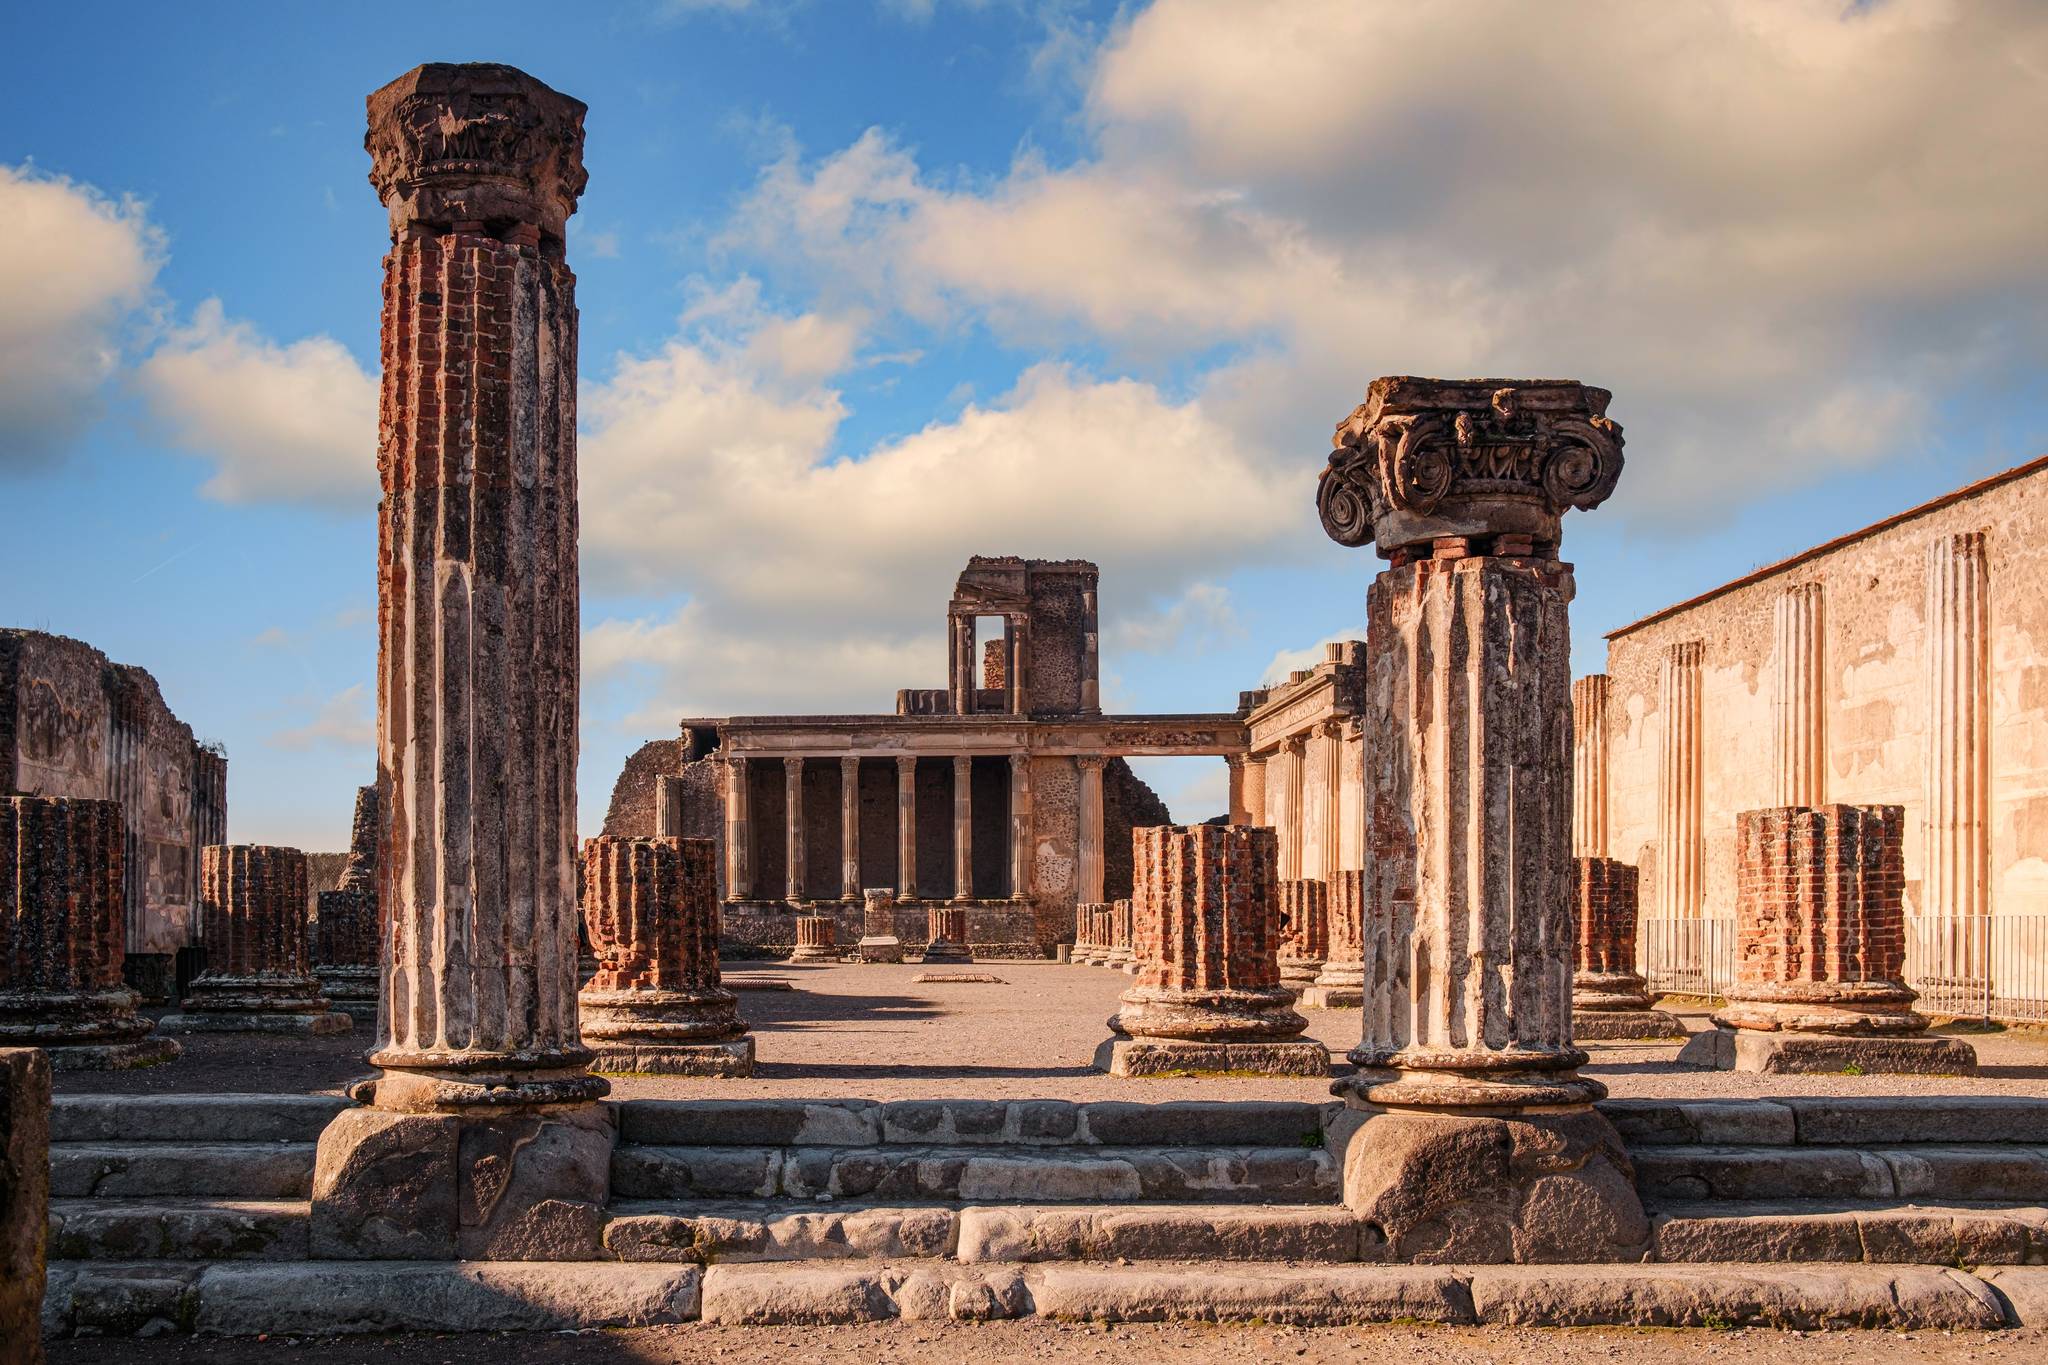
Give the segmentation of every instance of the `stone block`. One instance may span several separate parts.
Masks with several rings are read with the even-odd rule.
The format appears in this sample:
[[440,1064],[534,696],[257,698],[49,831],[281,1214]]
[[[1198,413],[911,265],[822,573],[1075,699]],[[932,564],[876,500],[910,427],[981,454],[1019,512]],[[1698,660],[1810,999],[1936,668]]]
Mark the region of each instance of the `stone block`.
[[121,1198],[200,1197],[259,1199],[302,1199],[307,1196],[315,1169],[315,1146],[311,1143],[190,1142],[186,1143],[138,1142],[130,1143],[64,1143],[52,1148],[50,1163],[51,1194],[59,1198]]
[[1688,1147],[1639,1147],[1633,1152],[1636,1181],[1644,1197],[1669,1200],[1871,1199],[1892,1197],[1895,1192],[1890,1166],[1876,1156],[1854,1150],[1790,1147],[1756,1149],[1735,1147],[1692,1146]]
[[1960,1039],[1934,1036],[1863,1036],[1828,1034],[1771,1033],[1748,1029],[1711,1028],[1694,1035],[1677,1056],[1678,1065],[1773,1074],[1879,1074],[1976,1075],[1976,1050]]
[[53,1203],[50,1219],[50,1253],[53,1259],[119,1261],[154,1259],[195,1260],[261,1259],[302,1260],[309,1255],[309,1204],[295,1201],[163,1200],[63,1200]]
[[14,1343],[25,1365],[34,1365],[41,1357],[39,1324],[45,1289],[46,1243],[50,1194],[49,1154],[51,1071],[48,1060],[39,1050],[23,1048],[0,1048],[0,1342]]
[[622,1144],[705,1146],[871,1145],[882,1140],[882,1106],[871,1100],[634,1100],[615,1103]]
[[315,1263],[295,1264],[229,1263],[208,1267],[198,1283],[195,1328],[203,1334],[231,1336],[430,1332],[443,1333],[589,1330],[679,1323],[697,1317],[700,1271],[695,1265],[467,1262],[444,1265],[398,1262]]
[[718,1265],[705,1270],[702,1290],[701,1319],[707,1323],[754,1325],[827,1325],[882,1321],[897,1317],[897,1306],[881,1273],[871,1270],[841,1270],[810,1266],[758,1265],[736,1266]]
[[1131,1038],[1109,1040],[1098,1048],[1095,1066],[1113,1075],[1134,1077],[1247,1074],[1326,1078],[1330,1066],[1328,1050],[1320,1043],[1298,1040],[1258,1042],[1211,1042],[1176,1039]]
[[2048,1147],[2048,1097],[2005,1095],[1946,1095],[1936,1096],[1787,1097],[1779,1102],[1796,1121],[1798,1138],[1801,1143],[1864,1146],[1919,1143],[2021,1143]]
[[456,1254],[457,1190],[455,1167],[460,1120],[452,1116],[397,1114],[362,1107],[337,1116],[320,1140],[313,1181],[310,1253],[321,1260],[453,1260]]
[[1329,1117],[1341,1111],[1341,1106],[1287,1101],[1181,1101],[1153,1104],[1118,1101],[1092,1102],[1081,1107],[1081,1120],[1090,1141],[1108,1145],[1178,1146],[1308,1146]]
[[1700,1144],[1791,1145],[1799,1139],[1790,1101],[1743,1100],[1715,1101],[1607,1100],[1596,1107],[1607,1116],[1630,1147]]
[[783,1192],[783,1148],[668,1147],[643,1145],[621,1145],[613,1151],[610,1178],[614,1195],[624,1199],[767,1198]]
[[2048,1267],[1999,1267],[1982,1273],[1981,1279],[1990,1286],[2000,1299],[2008,1321],[2011,1325],[2037,1329],[2048,1327]]
[[1685,1039],[1690,1033],[1677,1017],[1665,1011],[1650,1009],[1633,1010],[1573,1011],[1572,1029],[1575,1042],[1599,1041]]
[[1108,1208],[1014,1207],[971,1208],[961,1211],[957,1257],[961,1262],[1007,1262],[1220,1259],[1262,1261],[1346,1262],[1358,1260],[1360,1230],[1356,1219],[1342,1206],[1298,1207],[1173,1205],[1134,1205]]
[[1451,1271],[1414,1267],[1278,1268],[1240,1265],[1161,1268],[1050,1264],[1033,1273],[1030,1292],[1037,1316],[1068,1321],[1148,1322],[1183,1321],[1276,1323],[1297,1326],[1336,1326],[1395,1321],[1466,1325],[1473,1321],[1472,1304],[1463,1281]]
[[335,1115],[354,1107],[350,1100],[328,1095],[68,1095],[56,1097],[51,1112],[51,1140],[62,1143],[129,1142],[278,1142],[313,1143]]
[[1471,1272],[1472,1302],[1481,1323],[1510,1326],[1591,1326],[1698,1327],[1730,1325],[1806,1329],[1867,1328],[1989,1331],[2004,1324],[2003,1307],[1982,1282],[1954,1270],[1854,1266],[1794,1267],[1616,1265],[1599,1268],[1486,1267]]
[[697,1043],[589,1041],[593,1054],[592,1071],[615,1075],[636,1074],[685,1076],[711,1078],[741,1078],[753,1076],[755,1061],[755,1040],[751,1035],[734,1039]]
[[2013,1146],[1926,1146],[1903,1149],[1879,1149],[1869,1154],[1889,1166],[1894,1190],[1902,1198],[2009,1202],[2048,1200],[2048,1152]]

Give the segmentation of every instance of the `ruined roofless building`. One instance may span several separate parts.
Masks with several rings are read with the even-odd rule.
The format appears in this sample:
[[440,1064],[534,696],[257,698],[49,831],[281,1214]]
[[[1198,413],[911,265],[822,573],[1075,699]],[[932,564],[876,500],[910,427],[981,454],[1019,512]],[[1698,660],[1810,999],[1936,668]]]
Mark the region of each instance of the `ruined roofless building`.
[[850,945],[876,929],[863,921],[863,888],[894,888],[897,936],[907,945],[923,944],[934,905],[966,910],[968,941],[976,956],[1036,956],[1073,934],[1074,906],[1130,896],[1130,829],[1169,822],[1168,812],[1121,760],[1134,756],[1206,756],[1227,759],[1238,775],[1249,737],[1242,713],[1109,717],[1099,707],[1098,569],[1090,562],[975,556],[959,577],[947,607],[947,687],[900,691],[894,715],[751,716],[682,721],[683,740],[644,747],[620,776],[606,833],[653,833],[653,790],[663,773],[682,773],[682,834],[720,840],[724,935],[727,945],[789,945],[798,914],[833,917],[839,941]]

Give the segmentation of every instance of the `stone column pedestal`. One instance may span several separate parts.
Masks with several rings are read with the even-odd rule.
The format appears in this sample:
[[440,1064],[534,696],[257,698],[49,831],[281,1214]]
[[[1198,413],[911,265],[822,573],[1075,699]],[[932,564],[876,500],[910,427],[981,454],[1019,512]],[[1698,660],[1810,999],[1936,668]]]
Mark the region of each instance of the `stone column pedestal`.
[[1638,915],[1638,876],[1636,867],[1605,857],[1580,856],[1573,859],[1573,897],[1577,926],[1572,993],[1572,1031],[1577,1040],[1686,1038],[1688,1030],[1673,1014],[1653,1008],[1644,977],[1635,969]]
[[313,973],[330,1002],[358,1024],[375,1025],[379,993],[380,924],[377,901],[377,844],[380,821],[378,789],[370,785],[359,788],[354,810],[350,855],[336,889],[319,891],[312,953]]
[[580,1030],[594,1054],[593,1068],[603,1072],[726,1077],[750,1076],[754,1067],[754,1042],[739,1014],[735,994],[721,985],[714,843],[708,839],[599,837],[585,843],[584,915],[599,964],[595,975],[579,992]]
[[1364,925],[1367,914],[1365,873],[1352,870],[1334,872],[1324,886],[1325,958],[1313,980],[1303,989],[1297,1004],[1302,1008],[1329,1009],[1356,1009],[1365,1003],[1366,971]]
[[1714,1019],[1716,1028],[1696,1036],[1680,1054],[1680,1063],[1749,1071],[1975,1074],[1975,1049],[1958,1039],[1925,1036],[1928,1021],[1911,1007],[1918,996],[1903,982],[1904,948],[1902,807],[1833,805],[1744,811],[1738,818],[1737,975]]
[[1277,846],[1273,830],[1257,826],[1149,826],[1134,831],[1134,861],[1140,877],[1133,900],[1135,951],[1142,964],[1111,1027],[1128,1037],[1111,1041],[1097,1060],[1115,1075],[1251,1072],[1280,1075],[1327,1076],[1329,1055],[1321,1044],[1299,1039],[1307,1021],[1291,1008],[1292,996],[1280,983],[1275,895]]
[[1603,502],[1622,469],[1620,429],[1604,416],[1609,394],[1571,382],[1447,381],[1399,377],[1374,380],[1366,401],[1341,426],[1317,495],[1325,529],[1343,545],[1373,542],[1389,564],[1368,590],[1365,704],[1368,936],[1384,931],[1406,962],[1406,991],[1383,1020],[1371,1011],[1357,1074],[1332,1088],[1365,1119],[1344,1153],[1344,1198],[1359,1218],[1382,1231],[1388,1260],[1498,1262],[1641,1260],[1651,1235],[1620,1135],[1592,1105],[1606,1090],[1577,1072],[1587,1059],[1571,1035],[1572,931],[1570,897],[1572,729],[1568,608],[1574,588],[1570,566],[1556,557],[1563,513]]
[[807,915],[795,918],[796,943],[790,959],[793,963],[838,962],[842,959],[836,940],[836,923],[831,917]]
[[1303,878],[1278,882],[1277,909],[1279,920],[1279,964],[1281,984],[1297,997],[1315,982],[1329,956],[1330,938],[1328,884],[1320,879]]
[[167,1033],[247,1032],[319,1035],[351,1031],[351,1016],[331,1009],[309,967],[306,948],[307,869],[305,855],[297,849],[256,845],[215,845],[203,849],[201,910],[208,965],[193,982],[179,1013],[165,1016],[158,1025]]
[[1130,899],[1119,899],[1110,904],[1111,946],[1103,957],[1102,965],[1134,975],[1138,967],[1135,951],[1134,914]]
[[182,1050],[176,1040],[152,1035],[153,1023],[136,1012],[141,997],[122,980],[125,951],[125,828],[121,805],[112,801],[31,796],[0,797],[0,1047],[41,1047],[57,1070],[109,1070],[147,1066],[175,1059]]
[[895,916],[896,892],[887,888],[871,888],[863,890],[863,936],[856,947],[860,961],[874,963],[901,963],[904,959],[904,949],[896,930]]
[[967,911],[959,908],[930,907],[927,911],[927,941],[921,957],[923,963],[965,963],[973,961],[967,945]]

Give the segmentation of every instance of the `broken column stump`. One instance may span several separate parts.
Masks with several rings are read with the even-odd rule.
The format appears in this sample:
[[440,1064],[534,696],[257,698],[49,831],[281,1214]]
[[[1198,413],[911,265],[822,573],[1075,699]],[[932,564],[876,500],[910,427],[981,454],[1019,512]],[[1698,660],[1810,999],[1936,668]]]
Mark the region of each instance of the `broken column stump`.
[[1292,1009],[1292,996],[1280,982],[1275,897],[1276,837],[1272,828],[1203,825],[1146,827],[1133,830],[1135,865],[1142,876],[1133,899],[1136,951],[1142,965],[1111,1026],[1126,1037],[1111,1040],[1097,1058],[1111,1074],[1137,1076],[1243,1072],[1278,1075],[1327,1076],[1329,1055],[1320,1043],[1299,1039],[1307,1021]]
[[1130,974],[1135,974],[1138,966],[1135,949],[1134,913],[1130,899],[1118,899],[1109,904],[1112,945],[1104,957],[1102,965]]
[[1737,824],[1737,956],[1735,980],[1725,991],[1726,1005],[1713,1016],[1716,1027],[1694,1037],[1680,1053],[1680,1063],[1746,1071],[1975,1074],[1976,1052],[1960,1039],[1926,1036],[1927,1020],[1911,1007],[1918,996],[1904,982],[1902,807],[1834,805],[1771,808],[1740,813]]
[[789,961],[795,963],[827,962],[836,963],[842,959],[836,941],[836,922],[828,916],[807,915],[795,917],[795,945]]
[[575,777],[578,749],[577,334],[574,276],[564,258],[564,228],[588,179],[582,164],[584,106],[509,66],[433,64],[415,68],[367,98],[371,182],[388,210],[392,246],[385,258],[379,446],[379,774],[386,898],[378,1045],[367,1058],[382,1074],[350,1091],[368,1106],[340,1113],[320,1137],[312,1190],[311,1253],[317,1259],[575,1260],[600,1256],[616,1127],[578,1027]]
[[1325,936],[1324,959],[1312,981],[1303,988],[1297,1004],[1303,1008],[1330,1009],[1357,1009],[1365,1002],[1365,964],[1363,930],[1366,916],[1366,885],[1363,871],[1334,871],[1324,885],[1323,902]]
[[587,841],[584,852],[584,916],[599,967],[579,993],[581,1034],[594,1053],[593,1069],[603,1072],[728,1077],[752,1075],[755,1044],[739,1014],[736,995],[721,984],[714,843],[709,839],[599,837]]
[[1108,906],[1098,903],[1082,902],[1076,905],[1076,939],[1071,961],[1080,965],[1099,965],[1107,955],[1108,944],[1097,941],[1106,922],[1101,916]]
[[123,981],[125,934],[125,828],[121,806],[113,801],[35,796],[0,796],[0,1046],[42,1048],[57,1070],[111,1070],[153,1065],[178,1057],[181,1048],[174,1039],[152,1035],[153,1023],[136,1012],[141,996]]
[[314,975],[331,1004],[360,1024],[375,1024],[379,981],[379,925],[376,866],[379,810],[377,788],[371,785],[359,788],[354,811],[350,854],[337,887],[317,893],[312,959]]
[[1611,1123],[1591,1106],[1606,1089],[1577,1073],[1588,1057],[1572,1040],[1571,816],[1570,567],[1556,557],[1564,511],[1596,507],[1612,491],[1622,466],[1620,428],[1605,417],[1609,394],[1571,382],[1374,380],[1365,402],[1339,427],[1317,499],[1325,530],[1342,545],[1373,543],[1388,562],[1367,593],[1365,800],[1370,916],[1386,916],[1392,941],[1411,963],[1406,996],[1360,1048],[1361,1070],[1332,1087],[1364,1119],[1344,1152],[1344,1196],[1386,1258],[1397,1261],[1537,1262],[1642,1259],[1651,1239],[1628,1156]]
[[1297,997],[1316,980],[1329,956],[1330,940],[1328,884],[1321,879],[1287,879],[1277,883],[1277,912],[1280,920],[1279,963],[1281,984]]
[[967,945],[967,912],[962,908],[930,907],[927,911],[927,941],[921,957],[923,963],[965,963],[973,961]]
[[1582,857],[1572,859],[1573,897],[1577,923],[1576,951],[1572,993],[1572,1027],[1576,1040],[1685,1038],[1689,1032],[1673,1014],[1653,1008],[1645,978],[1636,968],[1638,909],[1638,876],[1636,867],[1607,857]]
[[307,952],[307,859],[301,850],[267,845],[213,845],[202,850],[202,930],[207,952],[205,968],[193,981],[178,1013],[163,1017],[159,1026],[168,1033],[235,1032],[323,1035],[350,1031],[354,1023],[348,1014],[333,1010],[312,973]]
[[878,963],[901,963],[904,959],[904,949],[896,928],[895,914],[896,894],[892,888],[864,888],[863,893],[863,935],[855,949],[861,962]]

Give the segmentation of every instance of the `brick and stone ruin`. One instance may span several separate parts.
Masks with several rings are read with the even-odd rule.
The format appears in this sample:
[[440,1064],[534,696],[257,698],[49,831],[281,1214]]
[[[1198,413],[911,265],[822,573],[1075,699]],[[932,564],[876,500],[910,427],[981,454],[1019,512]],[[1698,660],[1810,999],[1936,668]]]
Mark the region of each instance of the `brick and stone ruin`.
[[967,946],[967,928],[966,909],[958,907],[933,906],[928,909],[926,942],[920,960],[926,964],[971,962],[972,957]]
[[195,741],[192,730],[169,710],[154,678],[141,668],[116,663],[84,642],[35,631],[0,628],[0,793],[109,800],[120,806],[125,865],[121,922],[125,978],[152,1002],[175,997],[181,953],[189,962],[202,956],[200,916],[200,849],[224,841],[226,826],[226,758],[218,750]]
[[1687,1030],[1673,1014],[1653,1008],[1645,977],[1637,968],[1637,868],[1606,857],[1580,856],[1572,859],[1572,895],[1577,934],[1572,1000],[1574,1036],[1583,1039],[1685,1038]]
[[863,933],[857,945],[857,955],[862,962],[899,963],[904,960],[903,943],[896,933],[895,892],[888,888],[864,888],[863,893]]
[[380,936],[377,848],[380,808],[377,788],[373,784],[358,789],[353,817],[350,851],[335,888],[317,892],[312,954],[313,970],[322,990],[334,1007],[361,1024],[374,1025],[378,992]]
[[1298,1001],[1302,992],[1316,981],[1330,955],[1329,882],[1318,879],[1281,880],[1277,885],[1277,911],[1280,921],[1279,959],[1281,980]]
[[755,1044],[739,1014],[736,995],[721,984],[714,848],[709,840],[678,838],[632,839],[603,836],[587,841],[584,851],[584,914],[598,969],[579,994],[582,1033],[600,1071],[675,1075],[744,1076],[752,1074]]
[[307,875],[305,854],[296,849],[257,845],[213,845],[202,851],[202,908],[208,967],[193,981],[178,1013],[165,1016],[159,1026],[166,1032],[231,1032],[321,1034],[347,1032],[353,1027],[350,1014],[332,1010],[310,968],[307,943]]
[[137,1013],[140,995],[123,980],[127,828],[119,804],[90,798],[0,796],[0,1048],[42,1048],[57,1069],[122,1069],[170,1061],[181,1053],[177,1041],[152,1034],[153,1022]]
[[[1340,870],[1329,876],[1323,898],[1324,933],[1323,958],[1313,979],[1303,988],[1297,999],[1297,1007],[1328,1010],[1351,1010],[1365,1005],[1368,962],[1364,928],[1370,915],[1366,874],[1359,870]],[[1385,972],[1388,963],[1383,959],[1377,962],[1383,973],[1374,979],[1377,998],[1383,1000],[1395,983]]]

